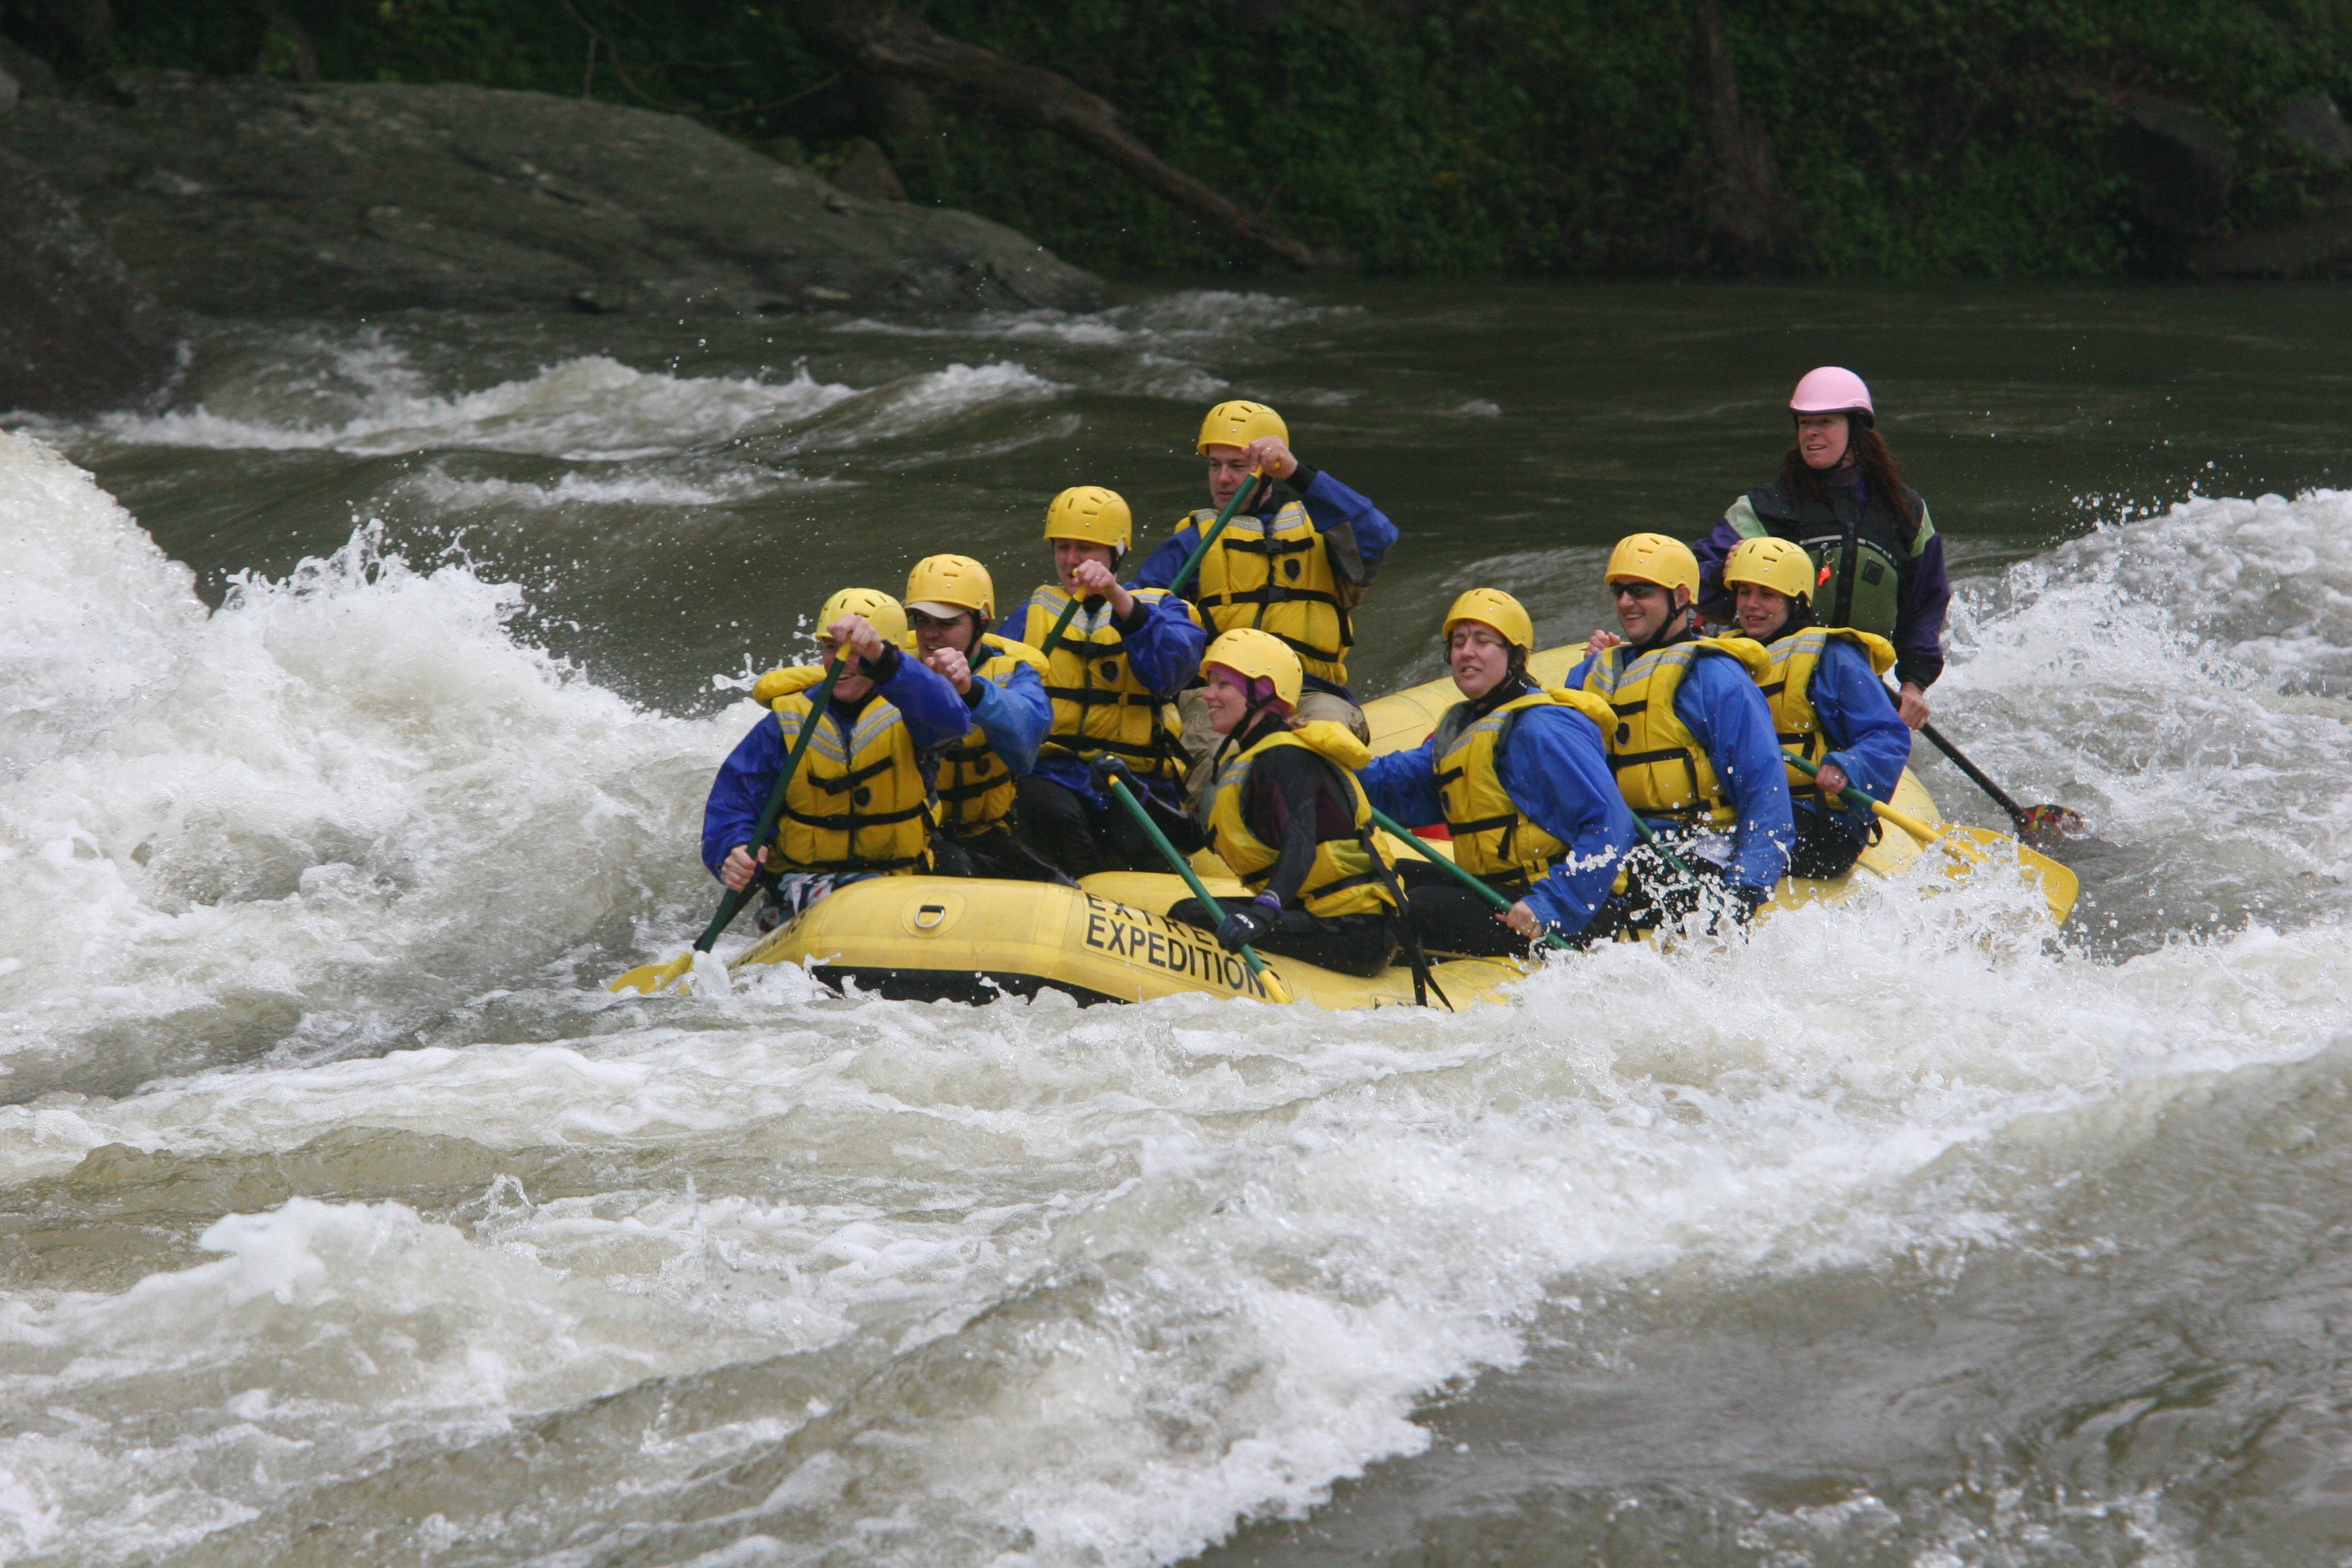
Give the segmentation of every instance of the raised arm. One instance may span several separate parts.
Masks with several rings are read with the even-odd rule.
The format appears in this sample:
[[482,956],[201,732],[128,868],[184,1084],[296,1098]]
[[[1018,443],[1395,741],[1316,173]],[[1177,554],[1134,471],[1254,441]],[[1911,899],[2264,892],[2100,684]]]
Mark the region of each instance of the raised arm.
[[1171,700],[1194,679],[1207,644],[1207,636],[1191,605],[1178,596],[1138,595],[1131,613],[1113,623],[1121,636],[1136,678],[1151,691]]

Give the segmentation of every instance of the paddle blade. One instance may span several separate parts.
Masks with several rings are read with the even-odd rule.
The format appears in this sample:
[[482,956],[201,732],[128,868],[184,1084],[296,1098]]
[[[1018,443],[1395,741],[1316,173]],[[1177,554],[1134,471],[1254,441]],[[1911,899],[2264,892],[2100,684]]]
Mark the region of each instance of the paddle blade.
[[2015,819],[2019,837],[2023,842],[2047,849],[2062,847],[2068,843],[2087,839],[2092,837],[2088,823],[2079,813],[2054,804],[2039,804],[2025,808]]
[[656,994],[690,972],[696,953],[690,950],[679,957],[666,963],[641,965],[624,973],[608,984],[608,990],[616,994],[632,990],[646,995]]

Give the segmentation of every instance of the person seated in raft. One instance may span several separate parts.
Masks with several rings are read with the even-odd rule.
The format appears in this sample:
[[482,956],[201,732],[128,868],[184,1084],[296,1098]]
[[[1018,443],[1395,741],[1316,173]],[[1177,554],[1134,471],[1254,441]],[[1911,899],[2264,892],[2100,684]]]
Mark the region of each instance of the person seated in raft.
[[1876,834],[1876,819],[1865,804],[1839,798],[1849,782],[1880,801],[1890,800],[1907,762],[1913,740],[1881,678],[1896,662],[1895,649],[1883,637],[1853,628],[1822,626],[1811,607],[1816,569],[1803,547],[1776,537],[1742,540],[1724,563],[1722,580],[1732,592],[1740,631],[1766,647],[1771,662],[1757,678],[1770,705],[1778,743],[1818,764],[1816,776],[1788,769],[1796,834],[1789,865],[1791,876],[1832,878],[1847,870]]
[[[1052,704],[1052,723],[1032,772],[1016,783],[1017,832],[1023,842],[1069,877],[1160,863],[1157,851],[1130,817],[1102,794],[1087,767],[1098,756],[1125,760],[1144,784],[1144,802],[1171,837],[1189,845],[1195,835],[1175,802],[1184,761],[1175,697],[1196,674],[1206,636],[1191,605],[1161,589],[1121,586],[1115,574],[1131,542],[1131,513],[1122,497],[1101,487],[1081,486],[1061,491],[1048,507],[1044,537],[1051,543],[1057,581],[1035,589],[1018,621],[1019,637],[1046,658],[1045,692]],[[1082,605],[1050,647],[1051,633],[1074,595]]]
[[[971,723],[971,711],[946,678],[900,651],[908,623],[899,601],[872,589],[850,588],[829,597],[818,616],[820,650],[828,663],[838,652],[845,663],[824,714],[814,715],[813,693],[824,671],[807,668],[772,672],[754,685],[753,698],[772,707],[721,765],[708,799],[702,837],[703,862],[728,889],[740,891],[760,878],[770,889],[760,928],[769,931],[842,885],[873,876],[910,874],[928,868],[935,808],[926,754],[959,741]],[[808,722],[819,726],[787,789],[773,843],[752,849],[751,840],[783,761]]]
[[[1169,587],[1223,507],[1246,482],[1255,486],[1203,562],[1188,593],[1214,634],[1246,625],[1276,635],[1299,656],[1305,674],[1298,717],[1341,723],[1369,743],[1370,730],[1347,685],[1346,658],[1354,637],[1350,614],[1400,533],[1379,507],[1328,473],[1304,462],[1289,448],[1286,425],[1273,408],[1248,401],[1228,401],[1208,411],[1195,445],[1206,460],[1211,507],[1193,510],[1147,560],[1134,580],[1140,585]],[[1186,693],[1181,709],[1188,751],[1197,765],[1217,746],[1197,687]],[[1202,769],[1187,788],[1194,795],[1207,780]]]
[[1035,649],[989,630],[995,616],[992,580],[983,565],[969,557],[942,553],[919,560],[908,574],[905,605],[915,651],[922,663],[953,685],[970,713],[971,729],[935,756],[939,822],[933,843],[934,869],[941,874],[1029,880],[1068,881],[1013,837],[1017,780],[1030,773],[1053,716],[1045,684],[1046,660]]
[[[1770,710],[1754,678],[1769,661],[1763,648],[1743,637],[1709,638],[1699,635],[1693,601],[1700,579],[1691,549],[1664,535],[1637,532],[1617,542],[1605,570],[1622,634],[1598,630],[1565,684],[1606,699],[1617,721],[1608,734],[1611,767],[1627,805],[1694,869],[1719,880],[1733,917],[1744,923],[1786,872],[1794,831],[1785,764],[1779,752]],[[1677,900],[1703,895],[1646,849],[1633,858],[1643,887],[1658,889],[1658,914],[1678,919]]]
[[1868,632],[1895,647],[1900,713],[1913,731],[1933,717],[1923,694],[1945,668],[1940,638],[1951,595],[1943,546],[1923,498],[1905,484],[1900,469],[1874,425],[1874,409],[1866,384],[1851,371],[1827,365],[1808,372],[1790,399],[1797,434],[1777,480],[1746,492],[1696,550],[1701,571],[1700,607],[1710,622],[1730,625],[1737,616],[1722,566],[1740,540],[1769,536],[1790,540],[1806,549],[1816,573],[1814,602],[1830,625]]
[[1466,956],[1516,956],[1549,931],[1582,942],[1612,933],[1622,907],[1610,904],[1636,835],[1632,816],[1612,776],[1604,731],[1617,721],[1606,700],[1583,691],[1541,689],[1526,671],[1535,636],[1531,619],[1516,597],[1484,587],[1459,595],[1441,626],[1454,684],[1465,699],[1444,713],[1433,734],[1418,748],[1375,758],[1357,774],[1372,805],[1405,825],[1446,824],[1456,863],[1515,902],[1500,913],[1433,865],[1401,859],[1410,917],[1428,951]]
[[1393,874],[1372,850],[1369,802],[1353,772],[1370,761],[1368,746],[1339,723],[1301,718],[1302,673],[1299,657],[1272,634],[1244,626],[1221,634],[1204,656],[1208,715],[1219,742],[1212,756],[1214,779],[1195,810],[1206,842],[1255,896],[1214,923],[1200,899],[1182,900],[1168,910],[1169,920],[1211,929],[1228,951],[1248,945],[1352,975],[1371,977],[1389,966],[1399,939]]

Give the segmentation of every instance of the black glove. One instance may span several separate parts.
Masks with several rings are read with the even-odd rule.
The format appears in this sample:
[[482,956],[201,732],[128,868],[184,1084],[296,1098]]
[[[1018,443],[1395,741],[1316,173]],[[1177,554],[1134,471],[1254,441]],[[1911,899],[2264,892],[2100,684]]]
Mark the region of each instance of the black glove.
[[1123,780],[1129,794],[1140,801],[1144,794],[1143,785],[1126,760],[1112,753],[1099,753],[1089,763],[1089,772],[1097,788],[1106,794],[1110,793],[1111,781],[1114,777]]
[[1254,901],[1250,904],[1230,907],[1216,932],[1217,940],[1226,950],[1235,952],[1260,940],[1274,927],[1274,912],[1263,904]]
[[1731,903],[1730,912],[1737,924],[1745,927],[1751,922],[1758,909],[1770,899],[1773,890],[1735,884],[1728,889]]

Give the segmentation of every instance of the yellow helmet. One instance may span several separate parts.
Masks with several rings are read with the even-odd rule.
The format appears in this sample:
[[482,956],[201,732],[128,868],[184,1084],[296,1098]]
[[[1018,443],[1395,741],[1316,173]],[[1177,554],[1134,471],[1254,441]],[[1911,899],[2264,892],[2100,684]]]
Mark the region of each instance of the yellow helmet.
[[1722,578],[1727,592],[1736,584],[1746,583],[1767,588],[1794,601],[1809,601],[1817,580],[1811,557],[1801,546],[1784,539],[1768,536],[1742,540],[1726,558]]
[[1220,444],[1245,447],[1260,437],[1273,436],[1287,443],[1288,434],[1286,423],[1273,408],[1251,401],[1233,400],[1217,405],[1204,416],[1196,450],[1204,454],[1210,445]]
[[1625,580],[1651,583],[1667,588],[1685,587],[1695,600],[1699,589],[1699,571],[1696,556],[1686,545],[1662,534],[1645,532],[1626,536],[1613,548],[1606,567],[1605,580],[1612,583]]
[[1531,618],[1518,600],[1508,595],[1494,589],[1475,588],[1459,595],[1447,613],[1441,630],[1441,637],[1450,643],[1452,631],[1463,621],[1473,621],[1494,628],[1509,645],[1532,652],[1534,635]]
[[1048,506],[1044,536],[1046,540],[1066,539],[1110,546],[1117,554],[1124,555],[1131,541],[1132,524],[1130,509],[1119,494],[1099,486],[1076,486],[1062,490]]
[[908,631],[905,611],[898,601],[875,589],[848,588],[838,591],[826,600],[818,616],[817,632],[819,636],[844,615],[856,615],[866,618],[886,643],[903,644]]
[[1214,663],[1253,680],[1265,677],[1272,682],[1274,698],[1294,710],[1300,698],[1304,673],[1297,655],[1279,638],[1270,633],[1253,627],[1237,627],[1223,633],[1206,648],[1202,660],[1203,669]]
[[950,553],[924,557],[909,572],[905,596],[906,607],[940,620],[949,620],[964,612],[973,612],[983,621],[995,620],[992,581],[984,565],[968,557]]

